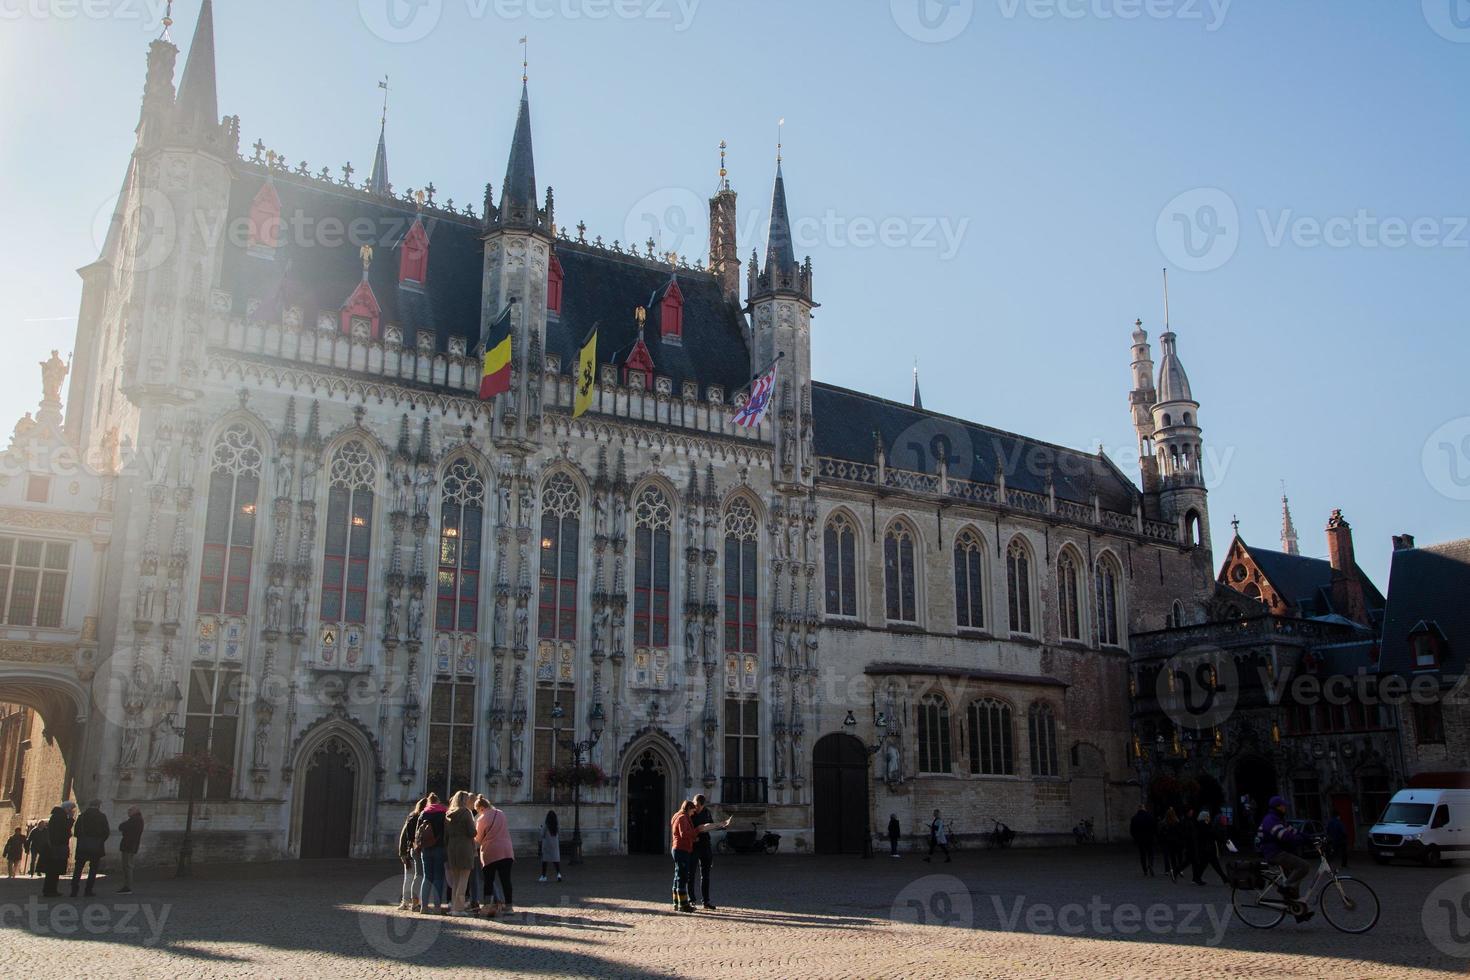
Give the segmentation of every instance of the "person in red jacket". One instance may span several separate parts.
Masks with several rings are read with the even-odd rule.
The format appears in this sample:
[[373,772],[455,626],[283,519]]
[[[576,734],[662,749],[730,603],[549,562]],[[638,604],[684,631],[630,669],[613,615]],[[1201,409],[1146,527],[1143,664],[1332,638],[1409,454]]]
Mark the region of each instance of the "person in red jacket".
[[675,912],[694,912],[690,892],[695,862],[694,849],[697,833],[692,821],[695,804],[686,798],[671,819],[672,845],[671,851],[674,862],[673,891],[673,907]]

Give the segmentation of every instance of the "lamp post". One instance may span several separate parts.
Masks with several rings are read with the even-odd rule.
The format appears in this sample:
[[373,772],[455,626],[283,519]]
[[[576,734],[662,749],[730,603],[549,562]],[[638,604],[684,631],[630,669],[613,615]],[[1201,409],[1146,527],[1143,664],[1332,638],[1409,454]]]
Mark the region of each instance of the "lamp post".
[[862,856],[866,860],[873,858],[872,839],[875,832],[872,820],[872,785],[871,760],[882,748],[885,740],[889,735],[886,717],[881,714],[876,717],[875,724],[879,738],[871,745],[856,736],[857,721],[852,710],[849,709],[842,724],[847,733],[858,740],[867,754],[869,761],[866,767],[869,793],[867,819],[868,827],[864,830]]
[[564,713],[559,701],[553,704],[552,713],[554,725],[554,737],[558,743],[573,754],[572,784],[574,800],[574,824],[570,864],[581,864],[582,839],[580,829],[580,786],[582,774],[583,757],[589,755],[602,736],[605,722],[602,704],[596,703],[589,719],[590,734],[588,738],[577,741],[574,731],[571,738],[562,739],[561,724]]

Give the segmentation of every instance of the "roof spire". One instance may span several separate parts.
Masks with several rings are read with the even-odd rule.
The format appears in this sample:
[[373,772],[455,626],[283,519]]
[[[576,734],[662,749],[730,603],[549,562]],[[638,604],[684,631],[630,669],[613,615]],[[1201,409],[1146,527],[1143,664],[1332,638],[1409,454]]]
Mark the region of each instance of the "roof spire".
[[220,119],[217,99],[212,0],[203,1],[179,87],[177,102],[179,117],[186,131],[203,134],[208,126],[218,126]]
[[383,92],[383,102],[380,126],[380,135],[374,160],[366,188],[372,194],[387,195],[389,191],[386,144],[386,117],[389,93],[389,77],[385,74],[384,78],[377,85]]
[[1165,333],[1170,332],[1169,302],[1168,291],[1167,268],[1163,268],[1164,325],[1164,329]]
[[1282,552],[1288,555],[1296,556],[1300,554],[1299,550],[1298,537],[1291,514],[1284,479],[1281,484],[1282,520],[1281,542]]
[[[784,277],[796,278],[797,264],[794,253],[781,159],[781,144],[778,139],[777,168],[773,190],[766,262],[766,274],[774,274],[774,281],[778,281]],[[779,124],[784,126],[784,117]]]
[[534,225],[537,220],[538,205],[535,178],[528,90],[528,84],[523,77],[523,86],[499,209],[501,220]]
[[915,358],[913,369],[913,395],[912,400],[914,409],[922,409],[923,407],[920,390],[919,373],[917,358]]

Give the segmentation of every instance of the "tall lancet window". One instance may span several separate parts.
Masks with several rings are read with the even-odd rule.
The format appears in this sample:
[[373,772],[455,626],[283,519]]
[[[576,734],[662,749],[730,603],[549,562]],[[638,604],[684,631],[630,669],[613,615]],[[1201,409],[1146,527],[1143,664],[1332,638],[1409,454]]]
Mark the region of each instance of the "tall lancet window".
[[891,526],[885,536],[884,556],[886,605],[886,617],[890,622],[917,623],[916,595],[915,536],[908,524],[899,522]]
[[1074,555],[1069,549],[1063,549],[1058,557],[1057,568],[1059,634],[1063,639],[1076,640],[1081,639],[1081,627],[1078,564]]
[[639,493],[635,503],[634,634],[633,645],[637,647],[666,648],[669,643],[669,625],[672,510],[665,493],[655,487],[647,487]]
[[460,458],[449,464],[442,482],[440,535],[437,580],[436,626],[437,630],[473,632],[477,630],[485,495],[485,484],[476,466],[468,459]]
[[329,465],[329,488],[325,536],[321,613],[323,622],[365,623],[368,603],[368,578],[377,468],[373,456],[362,442],[352,439],[338,448]]
[[980,538],[972,531],[966,530],[957,537],[954,549],[956,624],[960,628],[981,629],[985,627],[984,599],[983,548]]
[[724,522],[725,634],[724,647],[725,651],[754,654],[757,650],[757,545],[758,523],[753,507],[745,497],[738,497],[729,505]]
[[1031,565],[1030,553],[1019,537],[1011,542],[1007,550],[1007,583],[1009,626],[1011,633],[1033,633],[1032,618]]
[[563,472],[551,477],[543,488],[542,501],[540,583],[538,634],[540,638],[574,641],[576,636],[578,570],[581,497],[576,484]]
[[217,439],[211,455],[211,466],[200,577],[198,611],[204,613],[243,615],[247,613],[259,490],[263,456],[254,431],[245,424],[229,426]]
[[856,533],[852,520],[840,513],[835,515],[827,522],[824,532],[824,548],[826,611],[829,616],[857,617],[856,562]]
[[1117,565],[1111,556],[1105,556],[1097,562],[1095,581],[1098,641],[1102,645],[1119,646],[1121,640],[1119,595],[1121,575]]

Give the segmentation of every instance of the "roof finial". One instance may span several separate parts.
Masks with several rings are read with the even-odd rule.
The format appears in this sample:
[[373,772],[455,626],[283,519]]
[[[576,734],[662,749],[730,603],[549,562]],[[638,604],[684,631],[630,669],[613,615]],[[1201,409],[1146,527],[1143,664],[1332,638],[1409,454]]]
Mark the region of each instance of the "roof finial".
[[381,120],[381,127],[385,129],[386,123],[386,114],[388,106],[389,88],[389,77],[386,73],[382,80],[378,82],[378,86],[383,92],[383,100]]
[[1235,514],[1232,517],[1231,523],[1235,536],[1239,537],[1240,519]]
[[778,132],[777,161],[778,165],[782,162],[782,144],[785,119],[782,116],[778,121]]
[[914,409],[922,409],[923,407],[920,391],[919,374],[917,358],[915,356],[913,368],[913,395],[912,400]]
[[170,30],[173,23],[172,12],[172,0],[167,0],[166,8],[162,23],[163,30],[160,36],[160,40],[172,41]]
[[523,74],[522,78],[523,84],[528,83],[528,35],[522,36],[519,40],[523,47]]
[[1164,311],[1164,333],[1170,332],[1169,304],[1168,291],[1167,268],[1163,268],[1163,275]]
[[721,190],[729,190],[728,175],[726,164],[726,157],[727,143],[723,139],[719,145],[720,153],[720,166],[719,173]]

